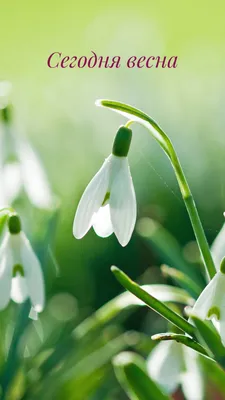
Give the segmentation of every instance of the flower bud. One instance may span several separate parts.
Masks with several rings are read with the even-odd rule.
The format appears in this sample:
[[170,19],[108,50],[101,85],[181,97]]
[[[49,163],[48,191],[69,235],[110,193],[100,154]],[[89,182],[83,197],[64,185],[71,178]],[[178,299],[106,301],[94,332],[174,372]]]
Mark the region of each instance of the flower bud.
[[118,131],[115,137],[113,145],[112,154],[118,157],[126,157],[129,151],[130,146],[132,137],[132,130],[124,126],[121,126]]
[[19,214],[13,213],[15,214],[11,214],[8,219],[8,224],[9,232],[12,234],[18,234],[21,230],[21,221],[18,215]]

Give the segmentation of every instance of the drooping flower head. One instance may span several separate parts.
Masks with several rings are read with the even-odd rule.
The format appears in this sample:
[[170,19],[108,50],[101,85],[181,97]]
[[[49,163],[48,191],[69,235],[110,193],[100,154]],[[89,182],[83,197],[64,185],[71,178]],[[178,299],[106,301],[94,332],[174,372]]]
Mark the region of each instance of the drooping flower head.
[[127,157],[132,137],[132,130],[122,125],[118,131],[114,141],[112,153],[104,162],[100,169],[88,185],[83,194],[79,203],[76,213],[73,226],[73,233],[76,238],[80,239],[87,233],[92,225],[97,235],[103,237],[107,237],[114,232],[118,240],[122,246],[126,246],[130,239],[133,231],[136,220],[136,199]]
[[0,83],[0,171],[1,188],[0,199],[0,204],[2,207],[10,204],[19,197],[21,193],[25,193],[32,204],[38,208],[51,209],[54,204],[54,200],[46,174],[41,162],[38,156],[28,141],[21,137],[17,128],[14,127],[13,120],[12,106],[10,101],[11,83],[4,81]]
[[216,328],[220,335],[224,346],[225,344],[225,257],[221,263],[220,268],[212,279],[202,292],[196,302],[192,310],[191,314],[203,320],[207,319],[213,321]]
[[8,221],[8,231],[6,234],[0,249],[0,309],[4,309],[8,305],[10,298],[17,303],[23,303],[29,296],[34,312],[38,313],[43,310],[45,300],[43,275],[40,263],[37,257],[31,247],[30,243],[21,229],[21,223],[17,214],[10,214]]

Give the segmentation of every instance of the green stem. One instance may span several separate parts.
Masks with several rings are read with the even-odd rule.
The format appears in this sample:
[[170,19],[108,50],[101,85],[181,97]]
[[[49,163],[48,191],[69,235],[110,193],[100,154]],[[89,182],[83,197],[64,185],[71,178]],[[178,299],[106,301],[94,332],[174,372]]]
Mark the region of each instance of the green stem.
[[189,335],[194,336],[196,331],[195,327],[184,319],[184,318],[179,315],[166,306],[166,305],[148,293],[144,290],[137,284],[133,281],[123,272],[119,269],[114,266],[110,268],[116,278],[121,284],[122,286],[141,300],[148,306],[159,314],[167,320]]
[[164,341],[173,340],[179,343],[181,343],[190,348],[205,356],[209,357],[209,355],[206,349],[200,344],[191,338],[185,335],[173,333],[167,333],[162,333],[153,335],[151,338],[152,340],[157,341]]
[[212,279],[216,272],[216,270],[205,234],[199,217],[198,212],[185,176],[176,153],[172,143],[168,136],[165,133],[153,119],[143,112],[129,105],[114,101],[106,100],[99,100],[95,104],[109,108],[120,113],[129,119],[133,118],[133,121],[138,122],[146,127],[164,150],[170,160],[176,176],[181,192],[183,199],[189,215],[196,238],[206,270],[210,278]]

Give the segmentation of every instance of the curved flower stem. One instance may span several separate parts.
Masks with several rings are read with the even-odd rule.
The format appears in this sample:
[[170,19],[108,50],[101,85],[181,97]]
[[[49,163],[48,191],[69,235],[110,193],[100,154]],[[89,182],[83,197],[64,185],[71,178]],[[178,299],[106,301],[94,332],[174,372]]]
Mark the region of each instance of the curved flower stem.
[[195,203],[179,160],[172,143],[168,136],[165,133],[153,119],[143,112],[129,105],[114,101],[106,100],[99,100],[95,103],[100,106],[106,107],[118,112],[127,118],[139,123],[143,125],[147,128],[163,149],[169,158],[175,173],[182,196],[190,218],[195,235],[205,267],[206,271],[211,279],[212,279],[216,272],[216,270],[209,247]]
[[151,295],[143,289],[136,283],[129,278],[125,273],[118,268],[112,265],[111,270],[115,276],[122,286],[141,300],[149,307],[170,322],[186,333],[193,337],[194,337],[196,332],[196,328],[182,317],[169,308],[162,302],[157,299]]

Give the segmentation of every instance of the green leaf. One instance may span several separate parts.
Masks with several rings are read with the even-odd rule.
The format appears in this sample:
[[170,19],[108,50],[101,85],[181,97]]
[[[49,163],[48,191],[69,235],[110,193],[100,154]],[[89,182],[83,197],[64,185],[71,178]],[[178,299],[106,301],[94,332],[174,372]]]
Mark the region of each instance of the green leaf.
[[216,363],[211,360],[206,358],[207,357],[201,357],[201,366],[203,367],[203,371],[207,377],[211,384],[212,382],[218,390],[222,396],[223,397],[219,397],[224,400],[225,398],[225,371]]
[[225,363],[225,348],[222,343],[219,335],[215,329],[213,327],[209,321],[203,321],[197,317],[195,316],[191,316],[191,320],[192,319],[200,334],[205,343],[215,357],[217,361],[221,363],[221,362]]
[[127,394],[131,400],[169,400],[169,397],[163,393],[160,389],[150,378],[147,373],[144,359],[138,355],[134,353],[130,352],[122,352],[116,356],[113,360],[113,364],[116,376],[120,384]]
[[169,277],[173,279],[178,285],[188,290],[188,292],[196,298],[198,298],[201,292],[201,289],[199,285],[187,275],[184,273],[174,268],[170,267],[166,265],[162,265],[161,268],[162,273],[165,277]]
[[206,349],[196,341],[194,340],[190,337],[182,334],[168,333],[162,333],[154,335],[150,338],[155,341],[161,341],[174,340],[179,343],[181,343],[191,348],[201,354],[205,356],[209,357],[209,354],[208,354]]
[[182,317],[173,311],[169,308],[163,303],[148,293],[143,289],[139,285],[133,281],[123,272],[117,267],[113,266],[111,269],[117,280],[121,283],[123,287],[136,296],[152,309],[179,328],[186,333],[192,336],[195,334],[195,327],[187,321]]

